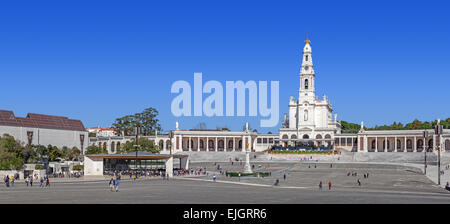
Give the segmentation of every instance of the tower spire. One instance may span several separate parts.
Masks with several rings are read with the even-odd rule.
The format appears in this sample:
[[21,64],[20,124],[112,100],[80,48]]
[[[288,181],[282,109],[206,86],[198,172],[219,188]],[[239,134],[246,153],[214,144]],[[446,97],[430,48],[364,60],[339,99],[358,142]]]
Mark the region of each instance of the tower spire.
[[310,39],[309,41],[308,36],[309,32],[306,32],[306,37],[305,44],[310,44]]

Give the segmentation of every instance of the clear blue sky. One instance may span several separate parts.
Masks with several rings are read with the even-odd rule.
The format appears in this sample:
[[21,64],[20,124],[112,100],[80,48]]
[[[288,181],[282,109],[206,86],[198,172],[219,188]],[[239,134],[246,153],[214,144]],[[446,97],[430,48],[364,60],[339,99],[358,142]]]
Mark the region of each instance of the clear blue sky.
[[170,113],[170,104],[175,95],[170,93],[171,84],[178,79],[193,82],[193,72],[202,72],[204,81],[217,80],[224,84],[226,80],[263,80],[280,82],[280,119],[286,111],[290,95],[298,96],[300,59],[306,32],[310,32],[316,75],[316,95],[328,94],[339,119],[357,123],[363,120],[369,126],[389,124],[395,121],[408,122],[414,119],[427,120],[450,117],[450,4],[444,1],[302,1],[166,1],[159,3],[143,1],[4,1],[0,5],[0,109],[13,110],[17,116],[24,116],[29,112],[66,116],[82,120],[86,126],[110,126],[118,117],[142,111],[145,107],[155,107],[161,112],[159,117],[164,130],[173,129],[178,119],[181,128],[191,128],[200,122],[205,122],[209,129],[224,125],[234,130],[241,129],[245,121],[249,119],[251,127],[263,132],[277,132],[277,128],[259,128],[259,118],[254,117],[176,118]]

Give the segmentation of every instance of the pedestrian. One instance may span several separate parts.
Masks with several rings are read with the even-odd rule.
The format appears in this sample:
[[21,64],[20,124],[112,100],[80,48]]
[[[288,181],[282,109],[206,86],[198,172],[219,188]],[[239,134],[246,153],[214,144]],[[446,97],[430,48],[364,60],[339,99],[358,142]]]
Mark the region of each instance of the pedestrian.
[[275,186],[279,186],[279,179],[276,179],[275,183],[274,184]]
[[111,178],[109,182],[110,191],[113,191],[115,183],[114,185],[114,181],[115,182],[113,178]]
[[14,187],[15,180],[13,176],[10,176],[10,183],[11,187]]
[[213,176],[213,181],[216,182],[216,175]]
[[286,180],[286,174],[283,175],[284,181]]
[[26,180],[25,178],[25,182],[28,188],[29,185],[29,177],[27,176]]
[[44,187],[44,181],[42,177],[40,179],[40,186],[41,188]]
[[114,183],[115,187],[115,191],[118,192],[119,190],[120,183],[119,179],[116,179]]
[[447,182],[445,188],[446,190],[450,191],[450,186],[449,182]]
[[9,187],[9,182],[10,180],[8,174],[5,178],[5,184],[8,189]]
[[30,187],[34,186],[33,185],[33,177],[31,177],[30,180]]
[[319,190],[322,190],[322,181],[320,181],[319,186]]
[[329,181],[328,186],[329,186],[329,190],[331,190],[332,185],[331,181]]
[[50,182],[49,177],[47,177],[46,182],[46,187],[50,187]]
[[361,182],[360,179],[357,179],[357,182],[358,186],[361,186]]
[[366,174],[364,174],[364,178],[366,178]]

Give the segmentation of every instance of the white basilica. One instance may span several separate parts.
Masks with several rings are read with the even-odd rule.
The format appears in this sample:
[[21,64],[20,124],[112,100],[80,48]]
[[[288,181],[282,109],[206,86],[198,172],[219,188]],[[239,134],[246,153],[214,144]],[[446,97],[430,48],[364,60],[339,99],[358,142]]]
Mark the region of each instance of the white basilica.
[[332,106],[326,95],[323,95],[323,99],[319,100],[316,96],[315,91],[315,76],[314,67],[312,59],[312,50],[308,38],[303,49],[302,65],[300,71],[300,83],[298,99],[297,101],[292,95],[289,101],[289,117],[285,116],[283,126],[279,131],[279,137],[286,147],[291,142],[307,142],[316,141],[318,147],[326,141],[331,142],[335,134],[341,134],[341,126],[339,122],[337,122],[337,113],[334,114],[334,120],[332,120]]

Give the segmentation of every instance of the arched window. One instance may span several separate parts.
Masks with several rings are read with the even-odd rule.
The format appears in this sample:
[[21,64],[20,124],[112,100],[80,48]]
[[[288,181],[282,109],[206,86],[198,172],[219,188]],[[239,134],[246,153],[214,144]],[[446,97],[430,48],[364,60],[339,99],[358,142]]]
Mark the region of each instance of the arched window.
[[288,135],[286,135],[286,134],[282,136],[282,139],[288,139],[289,138]]
[[319,133],[316,137],[316,139],[322,139],[322,137]]
[[115,145],[116,147],[114,140],[111,144],[111,152],[113,152],[114,154],[115,150]]
[[308,55],[305,56],[305,61],[308,61]]
[[308,89],[309,83],[308,79],[305,79],[305,89]]
[[407,149],[412,149],[412,142],[409,138],[407,141]]
[[375,149],[376,145],[376,141],[374,140],[372,140],[371,147],[372,145],[371,149]]
[[159,142],[159,149],[162,150],[163,150],[164,146],[164,142],[165,141],[161,140]]
[[330,139],[331,137],[328,133],[326,136],[325,134],[325,139]]
[[297,137],[294,133],[291,137],[291,139],[297,139]]
[[306,109],[304,112],[304,121],[307,121],[308,119],[308,112]]
[[303,139],[309,139],[309,137],[306,133],[304,136],[303,134]]
[[447,139],[445,142],[445,150],[450,150],[450,140]]

